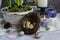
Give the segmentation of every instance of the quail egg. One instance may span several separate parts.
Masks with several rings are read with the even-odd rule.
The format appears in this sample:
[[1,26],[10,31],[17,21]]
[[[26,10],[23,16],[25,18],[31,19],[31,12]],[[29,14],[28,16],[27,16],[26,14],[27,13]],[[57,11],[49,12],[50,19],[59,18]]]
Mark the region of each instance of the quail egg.
[[20,31],[22,32],[19,32],[19,36],[23,36],[24,35],[24,31]]
[[41,36],[39,32],[35,34],[35,38],[40,38]]
[[30,26],[30,22],[28,20],[26,23],[26,27],[29,28]]
[[33,27],[33,24],[30,24],[30,27],[28,28],[33,29],[34,25]]
[[46,31],[50,30],[50,28],[48,27],[46,27]]

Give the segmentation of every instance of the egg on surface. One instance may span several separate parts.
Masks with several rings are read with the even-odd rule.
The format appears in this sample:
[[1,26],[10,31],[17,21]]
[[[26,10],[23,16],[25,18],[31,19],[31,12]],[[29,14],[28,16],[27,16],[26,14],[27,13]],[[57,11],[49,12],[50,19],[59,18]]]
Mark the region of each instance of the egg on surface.
[[51,29],[48,27],[46,27],[46,31],[49,31]]
[[39,32],[38,31],[35,35],[35,38],[40,38],[41,36]]
[[24,35],[24,31],[20,31],[22,32],[19,32],[19,36],[23,36]]

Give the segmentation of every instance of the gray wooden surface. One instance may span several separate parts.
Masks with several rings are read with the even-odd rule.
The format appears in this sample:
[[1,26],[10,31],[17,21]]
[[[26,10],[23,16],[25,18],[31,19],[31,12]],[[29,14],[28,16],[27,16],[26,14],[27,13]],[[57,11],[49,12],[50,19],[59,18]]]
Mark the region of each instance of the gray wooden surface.
[[[45,32],[41,32],[39,31],[41,35],[41,38],[37,39],[34,38],[34,35],[30,35],[18,36],[16,32],[12,33],[8,33],[2,36],[0,34],[0,40],[60,40],[60,30],[54,30],[56,31],[52,31],[48,32],[49,31]],[[7,36],[11,35],[11,34],[16,36],[16,38],[10,38]]]

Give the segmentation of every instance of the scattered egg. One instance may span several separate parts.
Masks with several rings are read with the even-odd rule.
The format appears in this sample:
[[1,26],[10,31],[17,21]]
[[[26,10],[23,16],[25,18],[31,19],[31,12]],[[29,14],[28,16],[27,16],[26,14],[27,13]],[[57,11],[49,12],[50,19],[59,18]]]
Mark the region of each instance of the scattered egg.
[[23,36],[24,35],[24,31],[20,31],[22,32],[19,32],[19,36]]
[[39,32],[35,34],[35,38],[40,38],[41,36]]
[[46,27],[46,31],[50,30],[50,28],[48,27]]

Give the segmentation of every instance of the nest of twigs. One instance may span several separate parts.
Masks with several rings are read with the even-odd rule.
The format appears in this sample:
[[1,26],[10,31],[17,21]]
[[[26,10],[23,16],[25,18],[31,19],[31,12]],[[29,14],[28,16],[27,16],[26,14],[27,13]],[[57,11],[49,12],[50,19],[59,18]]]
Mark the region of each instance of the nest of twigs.
[[[22,30],[26,33],[24,34],[32,34],[36,33],[40,26],[40,19],[36,13],[32,12],[30,13],[29,13],[22,18],[19,22],[19,24],[17,28],[19,31],[21,29]],[[26,19],[27,20],[32,24],[35,23],[35,24],[32,29],[25,27],[23,27],[23,23]]]

